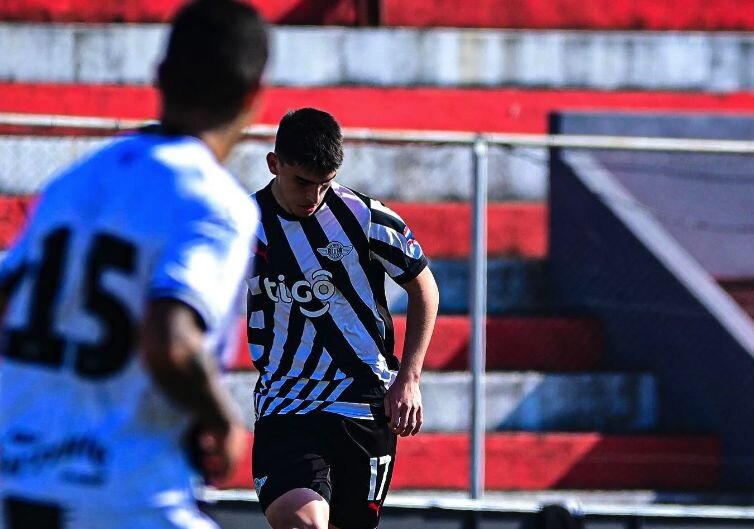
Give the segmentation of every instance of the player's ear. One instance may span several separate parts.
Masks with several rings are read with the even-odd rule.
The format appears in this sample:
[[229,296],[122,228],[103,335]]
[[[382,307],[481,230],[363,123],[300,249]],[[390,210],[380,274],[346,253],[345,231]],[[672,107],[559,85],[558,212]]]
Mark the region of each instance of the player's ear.
[[279,173],[278,164],[279,166],[279,160],[274,152],[269,152],[266,157],[268,168],[271,174],[277,176]]

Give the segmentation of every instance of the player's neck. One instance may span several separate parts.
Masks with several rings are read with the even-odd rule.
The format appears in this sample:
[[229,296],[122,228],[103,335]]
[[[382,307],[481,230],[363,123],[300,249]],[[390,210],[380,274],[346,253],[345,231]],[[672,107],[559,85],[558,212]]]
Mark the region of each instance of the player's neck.
[[240,140],[243,129],[247,122],[248,116],[247,112],[242,112],[231,121],[211,127],[196,125],[207,120],[188,119],[186,112],[177,117],[174,113],[165,112],[161,119],[161,125],[163,129],[171,134],[178,134],[196,137],[206,144],[217,160],[222,163],[226,160],[236,143]]

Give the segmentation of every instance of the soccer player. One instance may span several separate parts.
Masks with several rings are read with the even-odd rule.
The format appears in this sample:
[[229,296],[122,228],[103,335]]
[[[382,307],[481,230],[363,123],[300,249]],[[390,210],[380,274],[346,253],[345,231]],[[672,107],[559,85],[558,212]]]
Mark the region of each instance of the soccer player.
[[8,529],[207,528],[216,526],[197,510],[193,496],[194,464],[208,479],[222,478],[236,465],[245,450],[243,424],[219,382],[213,358],[232,335],[258,220],[256,206],[220,163],[226,158],[252,114],[267,56],[267,33],[255,10],[236,0],[198,0],[183,7],[174,19],[166,53],[157,73],[162,105],[160,125],[117,140],[61,172],[42,193],[25,230],[0,266],[0,306],[3,312],[0,371],[0,495],[3,525]]
[[[437,287],[420,246],[402,219],[381,203],[333,181],[344,157],[340,126],[330,114],[316,109],[304,108],[285,114],[278,128],[274,151],[266,156],[273,181],[254,195],[261,212],[262,222],[248,295],[249,339],[252,358],[260,373],[254,394],[256,416],[253,467],[256,489],[266,517],[274,529],[309,528],[367,529],[376,527],[394,465],[397,436],[415,435],[422,426],[422,407],[419,382],[423,361],[435,321],[438,302]],[[393,325],[387,306],[384,285],[386,273],[408,291],[407,329],[401,367],[394,353]]]

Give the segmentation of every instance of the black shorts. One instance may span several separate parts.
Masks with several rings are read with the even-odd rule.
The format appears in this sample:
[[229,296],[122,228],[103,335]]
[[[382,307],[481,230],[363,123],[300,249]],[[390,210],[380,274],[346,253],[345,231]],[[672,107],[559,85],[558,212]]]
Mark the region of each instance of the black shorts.
[[330,505],[330,523],[341,529],[369,529],[377,526],[382,505],[390,484],[396,452],[396,435],[390,431],[383,411],[376,420],[353,419],[326,412],[313,412],[305,415],[282,415],[265,417],[256,422],[252,458],[255,486],[263,510],[284,493],[297,488],[308,488],[320,494]]

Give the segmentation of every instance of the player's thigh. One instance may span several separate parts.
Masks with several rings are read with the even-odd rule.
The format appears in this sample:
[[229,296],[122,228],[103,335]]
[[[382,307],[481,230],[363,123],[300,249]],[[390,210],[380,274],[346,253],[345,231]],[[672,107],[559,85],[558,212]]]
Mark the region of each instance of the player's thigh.
[[307,527],[321,529],[327,529],[329,517],[329,504],[322,496],[308,488],[298,488],[286,492],[272,501],[264,512],[267,519],[273,529],[284,529],[296,527]]
[[343,418],[342,434],[334,442],[339,443],[336,448],[337,457],[333,465],[332,479],[333,495],[330,503],[331,511],[330,522],[339,529],[369,529],[377,526],[383,502],[389,488],[395,459],[397,438],[388,428],[387,420],[380,418],[374,421],[356,420]]
[[263,418],[255,424],[254,441],[252,452],[252,464],[255,487],[262,509],[265,514],[271,504],[286,493],[299,489],[309,489],[329,503],[331,497],[330,458],[323,440],[322,433],[323,426],[316,415],[291,416],[283,415]]

